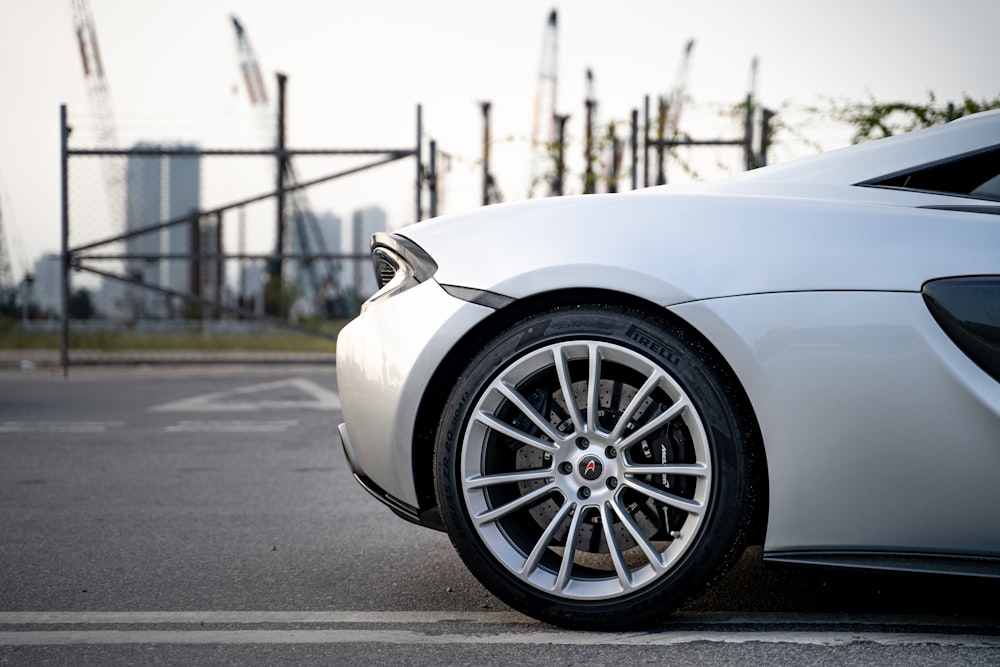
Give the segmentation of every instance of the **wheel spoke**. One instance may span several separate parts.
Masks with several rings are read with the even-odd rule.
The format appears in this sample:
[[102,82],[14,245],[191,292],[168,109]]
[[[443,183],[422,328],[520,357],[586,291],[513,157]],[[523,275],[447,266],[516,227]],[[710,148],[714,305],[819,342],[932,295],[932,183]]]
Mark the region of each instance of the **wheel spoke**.
[[551,469],[547,468],[543,469],[535,469],[511,473],[497,474],[480,476],[478,475],[467,478],[464,482],[465,488],[470,490],[504,484],[522,482],[540,481],[552,478],[553,473]]
[[554,442],[558,443],[566,437],[558,431],[558,430],[531,405],[527,402],[521,394],[504,382],[500,382],[496,385],[496,389],[506,398],[517,407],[518,410],[523,414],[548,437]]
[[668,506],[688,512],[700,516],[704,510],[704,505],[700,502],[669,493],[644,483],[630,476],[625,476],[623,483],[631,488],[636,490]]
[[620,451],[627,449],[667,423],[691,405],[683,398],[673,404],[666,410],[643,425],[615,445]]
[[610,503],[603,503],[600,508],[600,512],[604,535],[608,545],[609,553],[619,580],[624,590],[629,591],[634,587],[631,572],[625,560],[619,539],[614,529],[614,517]]
[[586,429],[586,423],[576,400],[569,371],[568,362],[564,353],[564,347],[557,347],[552,350],[553,357],[561,391],[564,398],[569,415],[572,421],[575,433],[583,433]]
[[565,541],[566,543],[559,571],[555,583],[554,589],[562,593],[571,582],[571,577],[575,556],[578,533],[580,529],[584,512],[582,507],[574,505],[575,511],[571,519],[571,523]]
[[630,475],[667,475],[690,476],[700,478],[708,478],[710,474],[708,466],[701,464],[681,464],[677,463],[663,464],[638,464],[625,462],[624,466],[625,472]]
[[538,448],[551,453],[557,452],[559,448],[557,444],[542,439],[523,432],[500,420],[493,415],[486,412],[479,411],[475,415],[476,420],[497,431],[521,443]]
[[654,569],[658,572],[662,572],[665,568],[661,553],[656,548],[637,525],[629,512],[620,504],[620,500],[617,498],[612,507],[630,535],[643,552],[647,560]]
[[598,430],[598,415],[600,407],[600,386],[601,360],[598,346],[592,343],[588,345],[588,368],[587,391],[587,431],[595,434]]
[[631,421],[636,413],[643,403],[660,383],[663,377],[662,372],[655,371],[637,392],[623,412],[609,437],[613,441],[619,440],[622,436],[624,430]]
[[550,493],[556,486],[552,483],[548,483],[522,496],[517,497],[515,500],[474,516],[473,519],[479,526],[496,521],[532,503]]
[[555,533],[570,511],[575,507],[575,503],[564,502],[557,513],[551,520],[535,544],[519,572],[522,578],[527,578],[536,570],[541,559],[552,540]]

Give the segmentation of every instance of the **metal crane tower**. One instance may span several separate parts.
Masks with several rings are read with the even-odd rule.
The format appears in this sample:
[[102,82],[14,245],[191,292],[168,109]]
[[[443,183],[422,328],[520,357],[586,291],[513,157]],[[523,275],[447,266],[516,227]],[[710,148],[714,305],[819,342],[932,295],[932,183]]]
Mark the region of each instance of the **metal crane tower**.
[[[687,84],[691,54],[694,46],[694,39],[689,39],[685,45],[681,62],[673,85],[668,95],[660,98],[658,118],[657,137],[661,142],[666,139],[677,139],[679,131],[681,113],[688,99]],[[662,145],[658,148],[658,167],[657,184],[666,184],[666,174],[664,164],[664,149]]]
[[556,9],[552,9],[548,17],[543,37],[540,66],[535,96],[531,143],[531,165],[528,198],[534,196],[537,187],[544,178],[546,167],[549,162],[549,150],[556,141],[557,129],[556,122],[558,78],[558,26]]
[[244,80],[252,106],[262,108],[266,107],[268,100],[267,94],[258,64],[248,38],[242,25],[236,17],[231,16],[237,36],[237,48],[239,53],[240,65]]
[[[97,122],[97,148],[119,149],[119,140],[112,107],[109,88],[98,44],[97,35],[91,11],[87,0],[72,0],[73,19],[89,101]],[[105,173],[108,201],[108,213],[111,221],[112,233],[123,230],[124,173],[122,164],[118,160],[102,160]]]
[[689,39],[685,45],[682,58],[674,84],[666,100],[666,109],[663,115],[667,134],[670,138],[676,138],[679,132],[680,118],[684,106],[688,100],[687,84],[691,55],[695,43],[693,39]]
[[[317,254],[324,255],[328,254],[327,246],[304,190],[298,189],[288,193],[291,208],[293,228],[292,238],[294,249],[303,256],[298,277],[300,287],[312,298],[322,293],[324,282],[329,282],[336,287],[336,271],[331,260],[321,260],[327,264],[324,275],[320,275],[316,262],[310,255]],[[240,66],[252,108],[256,111],[261,130],[270,142],[275,139],[274,127],[268,109],[268,97],[257,59],[245,30],[237,17],[231,16],[235,30]],[[284,161],[285,170],[281,180],[287,185],[294,185],[299,181],[293,164],[290,159]],[[280,236],[276,241],[276,247],[282,248]]]

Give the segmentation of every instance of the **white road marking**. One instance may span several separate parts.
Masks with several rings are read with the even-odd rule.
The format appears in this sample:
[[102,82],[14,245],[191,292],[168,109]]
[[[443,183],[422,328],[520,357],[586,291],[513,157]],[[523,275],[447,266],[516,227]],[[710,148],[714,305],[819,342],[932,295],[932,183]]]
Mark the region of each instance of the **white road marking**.
[[477,612],[443,611],[388,612],[338,611],[176,611],[102,612],[87,611],[79,612],[47,611],[25,612],[0,612],[0,625],[41,624],[75,625],[98,624],[201,624],[205,623],[228,624],[305,624],[326,623],[330,624],[363,623],[399,624],[457,622],[506,624],[521,623],[540,624],[535,620],[515,612]]
[[120,421],[82,422],[20,422],[11,421],[7,422],[0,422],[0,433],[51,433],[94,434],[105,433],[108,429],[120,427],[125,423]]
[[[554,629],[512,612],[471,613],[446,612],[181,612],[0,612],[0,626],[39,625],[81,626],[90,624],[144,626],[167,624],[197,624],[200,629],[80,629],[0,631],[0,645],[15,646],[98,644],[194,644],[204,645],[386,643],[390,644],[553,645],[584,645],[670,646],[701,642],[735,644],[751,643],[844,646],[862,642],[890,646],[938,646],[972,648],[1000,648],[1000,635],[932,633],[885,631],[885,626],[974,627],[977,621],[940,617],[905,618],[905,625],[898,616],[862,617],[860,622],[853,617],[822,615],[768,615],[678,614],[676,626],[647,632],[579,632]],[[442,633],[438,630],[338,628],[218,630],[204,627],[216,624],[358,624],[362,623],[428,625],[444,622],[461,622],[509,626],[512,631],[504,632],[493,626],[488,632]],[[853,625],[879,625],[879,631],[765,630],[688,630],[684,625],[727,623],[734,626],[775,624],[783,620],[806,626],[849,622]],[[983,619],[988,627],[994,626],[990,619]]]
[[[294,378],[253,385],[236,389],[210,393],[166,403],[148,409],[152,412],[251,412],[270,409],[311,409],[329,411],[340,410],[339,395],[306,378]],[[290,390],[298,394],[300,398],[274,398],[274,394],[287,394]],[[267,393],[273,396],[268,398]]]
[[0,645],[11,646],[126,644],[248,645],[253,644],[341,644],[375,643],[379,644],[563,645],[673,646],[699,642],[733,644],[755,643],[809,645],[828,647],[845,646],[860,643],[871,643],[888,646],[919,646],[926,645],[969,648],[1000,648],[1000,637],[969,635],[894,633],[821,632],[687,632],[661,631],[645,633],[617,633],[554,631],[472,634],[448,634],[426,633],[411,630],[313,629],[300,630],[75,630],[0,632]]
[[276,433],[283,432],[298,425],[298,420],[256,421],[241,420],[221,421],[207,421],[192,420],[188,421],[182,421],[177,424],[163,428],[167,432],[190,433]]

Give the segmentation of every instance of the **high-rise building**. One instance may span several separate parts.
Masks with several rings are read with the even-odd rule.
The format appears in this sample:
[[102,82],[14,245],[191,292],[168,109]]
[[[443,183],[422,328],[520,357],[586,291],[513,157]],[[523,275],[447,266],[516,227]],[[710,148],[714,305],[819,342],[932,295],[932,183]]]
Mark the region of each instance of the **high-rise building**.
[[[200,204],[200,159],[197,155],[185,156],[172,155],[166,158],[164,170],[165,176],[162,192],[161,214],[165,220],[173,220],[189,215],[197,215]],[[192,292],[190,281],[192,271],[190,262],[171,260],[165,262],[163,279],[165,286],[176,291],[185,292]],[[166,244],[166,252],[173,255],[189,253],[191,248],[192,229],[190,225],[182,224],[165,229]],[[195,146],[180,146],[181,149],[195,150]],[[206,249],[203,243],[202,250]]]
[[[125,218],[127,231],[131,232],[160,222],[161,202],[161,161],[161,156],[134,155],[128,157],[126,165],[126,194],[125,199],[126,211]],[[159,285],[159,260],[148,259],[160,255],[160,230],[128,238],[126,242],[126,252],[130,257],[126,262],[126,272],[128,276],[145,284]],[[132,147],[136,150],[151,150],[157,148],[153,144],[139,143]],[[152,301],[143,297],[143,302]]]
[[[200,206],[200,158],[196,155],[158,155],[136,154],[128,157],[126,165],[126,230],[133,231],[196,213]],[[161,260],[162,254],[181,255],[191,254],[192,225],[180,224],[164,229],[157,229],[126,240],[126,252],[133,258],[126,260],[126,273],[147,285],[158,286],[181,292],[190,292],[192,264],[190,259]],[[169,299],[150,290],[135,290],[130,302],[140,311],[137,315],[165,316],[171,311]],[[146,151],[164,149],[162,145],[138,142],[132,149]],[[196,146],[182,145],[169,148],[196,151]]]
[[331,212],[325,212],[316,215],[316,222],[327,252],[331,254],[339,254],[341,251],[342,235],[342,218]]
[[31,286],[30,300],[36,304],[43,312],[58,314],[62,312],[61,293],[62,276],[61,271],[61,257],[56,254],[48,253],[35,261],[33,271],[34,279]]
[[[318,297],[317,302],[320,314],[330,317],[345,316],[349,301],[345,298],[350,294],[344,289],[343,262],[338,259],[325,259],[320,261],[322,268],[322,282],[321,293]],[[332,212],[324,212],[316,216],[317,227],[322,245],[318,250],[334,256],[342,253],[343,220]]]

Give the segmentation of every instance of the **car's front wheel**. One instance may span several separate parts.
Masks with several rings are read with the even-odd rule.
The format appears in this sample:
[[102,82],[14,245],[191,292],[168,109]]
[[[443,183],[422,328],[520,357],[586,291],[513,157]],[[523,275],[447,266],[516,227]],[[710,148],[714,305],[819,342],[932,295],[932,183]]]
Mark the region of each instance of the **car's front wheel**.
[[752,509],[753,431],[728,374],[697,338],[659,317],[597,304],[553,309],[528,318],[500,333],[469,363],[447,400],[436,441],[436,484],[444,520],[455,547],[474,575],[506,604],[537,618],[562,625],[608,628],[642,625],[664,616],[721,575],[742,552]]

